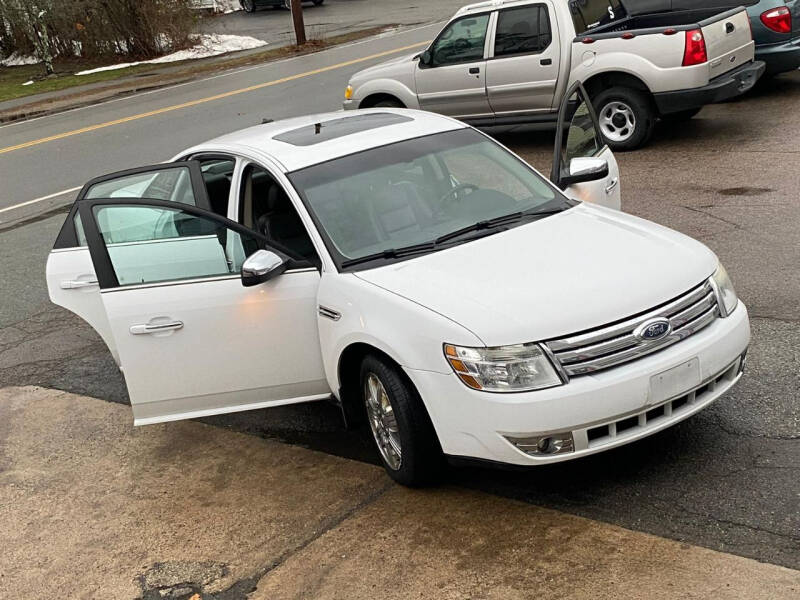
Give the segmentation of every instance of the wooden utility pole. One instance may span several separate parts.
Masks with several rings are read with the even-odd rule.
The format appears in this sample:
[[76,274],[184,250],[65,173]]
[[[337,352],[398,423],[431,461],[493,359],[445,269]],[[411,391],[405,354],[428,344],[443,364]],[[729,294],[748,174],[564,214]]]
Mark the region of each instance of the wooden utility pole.
[[291,10],[293,21],[296,37],[296,42],[299,47],[306,43],[306,36],[303,17],[301,0],[291,0]]

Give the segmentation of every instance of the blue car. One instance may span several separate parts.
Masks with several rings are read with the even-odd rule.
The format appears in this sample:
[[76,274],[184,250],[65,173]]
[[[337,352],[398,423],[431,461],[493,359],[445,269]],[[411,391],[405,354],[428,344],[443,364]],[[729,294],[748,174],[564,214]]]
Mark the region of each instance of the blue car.
[[800,67],[800,0],[699,0],[621,0],[629,15],[643,14],[657,12],[678,12],[709,8],[718,8],[722,11],[739,6],[747,7],[756,48],[756,59],[766,62],[766,74],[771,75],[794,70]]

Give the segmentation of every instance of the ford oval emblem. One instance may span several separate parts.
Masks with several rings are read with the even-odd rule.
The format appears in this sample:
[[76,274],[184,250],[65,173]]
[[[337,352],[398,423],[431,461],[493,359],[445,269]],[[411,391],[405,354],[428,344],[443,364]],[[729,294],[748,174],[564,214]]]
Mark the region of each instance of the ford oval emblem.
[[660,340],[669,335],[672,331],[672,327],[669,319],[660,317],[646,321],[634,330],[634,336],[639,340],[645,342],[651,342]]

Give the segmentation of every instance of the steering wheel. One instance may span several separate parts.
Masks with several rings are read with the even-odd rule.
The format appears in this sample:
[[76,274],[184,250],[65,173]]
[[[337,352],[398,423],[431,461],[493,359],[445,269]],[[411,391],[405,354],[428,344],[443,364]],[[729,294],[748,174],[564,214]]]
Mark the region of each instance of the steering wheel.
[[[436,215],[441,215],[443,212],[446,204],[452,203],[460,192],[468,190],[472,193],[480,189],[479,186],[469,183],[463,183],[465,184],[460,184],[450,189],[437,200],[440,207],[438,211],[436,211]],[[451,196],[453,200],[450,200]]]
[[467,49],[471,47],[471,44],[469,40],[465,38],[459,38],[453,43],[453,47],[457,50],[461,50],[462,51]]

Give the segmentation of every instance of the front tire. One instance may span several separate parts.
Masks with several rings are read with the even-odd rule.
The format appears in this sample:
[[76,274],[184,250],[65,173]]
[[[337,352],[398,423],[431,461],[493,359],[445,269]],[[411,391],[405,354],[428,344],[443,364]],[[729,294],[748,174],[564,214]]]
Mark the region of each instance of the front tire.
[[444,460],[440,446],[428,414],[416,391],[396,367],[380,357],[369,355],[362,361],[360,377],[360,388],[366,411],[368,424],[383,464],[390,477],[400,484],[413,487],[434,483],[440,478]]
[[628,151],[637,149],[645,145],[652,136],[656,120],[656,113],[651,99],[647,93],[634,88],[622,87],[613,87],[598,94],[594,97],[593,102],[604,139],[610,148],[615,151]]
[[373,107],[378,108],[406,108],[400,101],[392,99],[386,99],[378,102],[373,105]]
[[248,13],[253,13],[255,10],[255,0],[240,0],[240,4],[243,10]]

